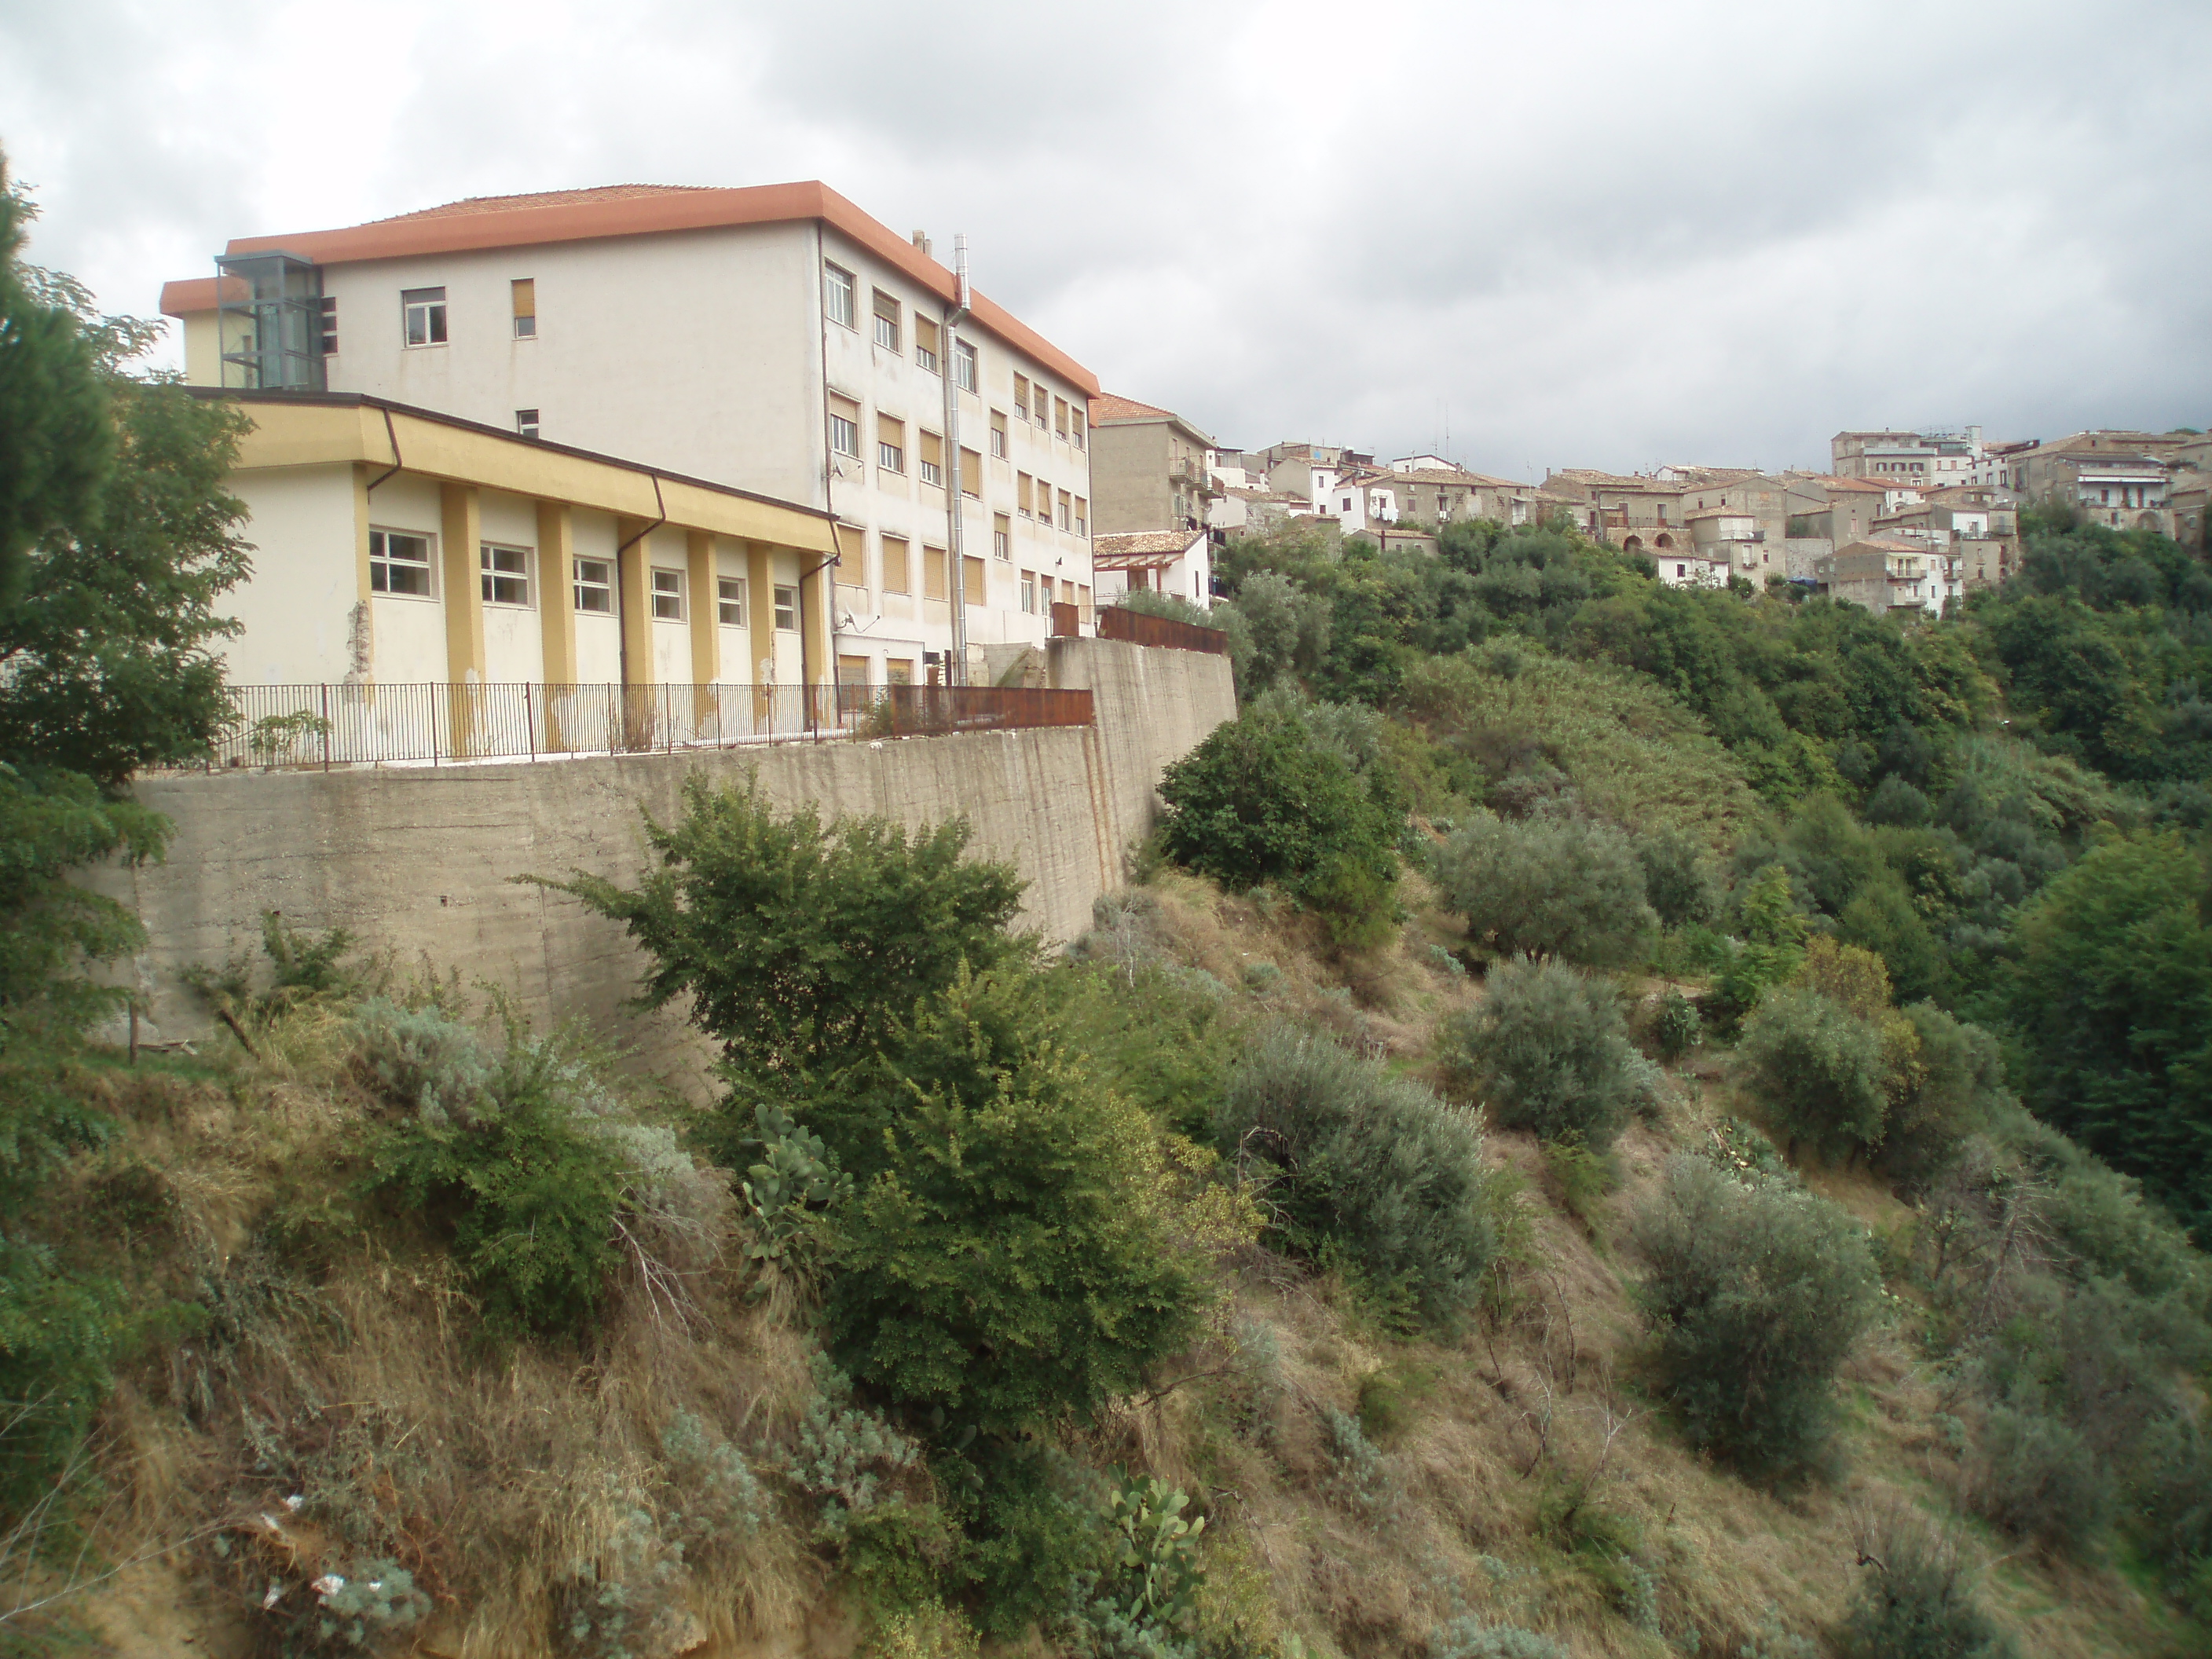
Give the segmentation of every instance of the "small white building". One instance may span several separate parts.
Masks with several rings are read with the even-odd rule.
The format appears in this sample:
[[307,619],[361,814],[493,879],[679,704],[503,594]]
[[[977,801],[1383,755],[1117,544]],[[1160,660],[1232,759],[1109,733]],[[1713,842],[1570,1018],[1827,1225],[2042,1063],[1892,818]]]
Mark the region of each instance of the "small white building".
[[1127,592],[1148,590],[1173,594],[1202,608],[1210,608],[1212,600],[1212,543],[1204,529],[1094,536],[1091,543],[1098,602],[1104,604]]
[[1649,555],[1656,561],[1661,582],[1670,586],[1726,588],[1731,572],[1731,562],[1725,550],[1711,551],[1675,548]]

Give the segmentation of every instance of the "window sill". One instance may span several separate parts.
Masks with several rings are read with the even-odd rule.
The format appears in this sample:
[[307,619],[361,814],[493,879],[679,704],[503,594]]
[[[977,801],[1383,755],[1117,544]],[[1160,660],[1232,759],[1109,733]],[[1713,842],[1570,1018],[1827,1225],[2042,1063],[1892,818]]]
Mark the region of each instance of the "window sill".
[[450,342],[438,342],[416,344],[403,344],[403,351],[432,351],[449,349]]
[[396,600],[412,603],[438,604],[441,597],[436,593],[421,594],[374,591],[370,597],[374,600]]

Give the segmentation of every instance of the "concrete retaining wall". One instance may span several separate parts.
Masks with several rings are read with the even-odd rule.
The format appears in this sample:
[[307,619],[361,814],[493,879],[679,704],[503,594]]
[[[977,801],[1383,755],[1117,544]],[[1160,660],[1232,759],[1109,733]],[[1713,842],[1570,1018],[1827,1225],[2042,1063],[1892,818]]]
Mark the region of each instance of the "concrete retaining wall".
[[975,854],[1013,861],[1026,882],[1024,923],[1059,941],[1087,927],[1093,899],[1121,880],[1129,844],[1150,829],[1159,772],[1236,712],[1225,658],[1086,639],[1053,641],[1048,664],[1052,684],[1094,691],[1096,726],[721,751],[439,768],[161,776],[141,781],[136,795],[177,825],[165,863],[98,872],[92,884],[135,906],[149,929],[150,948],[135,965],[142,1009],[169,1036],[206,1030],[208,1013],[181,981],[182,971],[258,945],[262,913],[276,908],[296,927],[350,929],[367,947],[501,985],[539,1023],[583,1016],[605,1030],[620,1030],[622,1003],[636,988],[640,957],[621,930],[563,896],[511,881],[519,873],[563,876],[580,869],[628,884],[645,868],[640,807],[665,821],[677,814],[686,775],[734,779],[756,766],[764,791],[779,805],[817,804],[824,815],[880,814],[912,827],[965,814],[974,829]]

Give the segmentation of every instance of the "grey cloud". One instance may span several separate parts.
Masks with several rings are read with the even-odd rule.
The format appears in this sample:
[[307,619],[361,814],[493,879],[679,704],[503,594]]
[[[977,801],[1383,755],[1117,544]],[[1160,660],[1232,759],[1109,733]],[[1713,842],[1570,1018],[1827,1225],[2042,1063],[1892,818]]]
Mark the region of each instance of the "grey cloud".
[[471,195],[636,179],[725,184],[819,176],[896,228],[970,233],[980,284],[1096,368],[1110,388],[1177,407],[1221,436],[1251,444],[1307,434],[1399,451],[1434,442],[1448,402],[1455,450],[1489,471],[1705,458],[1774,465],[1820,459],[1839,425],[1949,418],[2023,435],[2090,423],[2208,424],[2212,300],[2212,103],[2202,96],[2212,14],[2192,0],[2107,10],[2035,0],[2016,4],[1231,4],[736,5],[655,0],[616,11],[563,0],[335,8],[271,0],[169,10],[109,0],[32,9],[0,9],[0,139],[44,192],[37,256],[85,276],[112,306],[148,309],[162,277],[200,273],[227,236],[337,224]]

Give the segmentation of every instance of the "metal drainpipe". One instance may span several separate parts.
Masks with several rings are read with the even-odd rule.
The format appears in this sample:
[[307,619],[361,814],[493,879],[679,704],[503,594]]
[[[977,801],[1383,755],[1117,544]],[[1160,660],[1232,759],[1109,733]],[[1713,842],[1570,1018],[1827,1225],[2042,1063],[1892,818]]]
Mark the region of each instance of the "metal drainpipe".
[[956,233],[954,246],[955,300],[945,311],[940,337],[940,368],[945,397],[945,427],[947,448],[949,573],[948,579],[951,635],[951,660],[947,661],[947,684],[961,686],[968,684],[968,643],[965,623],[964,566],[958,392],[955,373],[958,356],[955,331],[970,315],[967,246],[964,233]]

